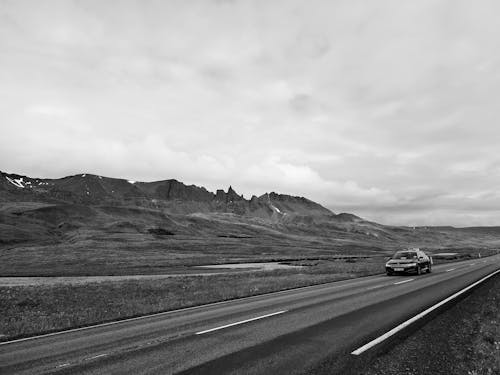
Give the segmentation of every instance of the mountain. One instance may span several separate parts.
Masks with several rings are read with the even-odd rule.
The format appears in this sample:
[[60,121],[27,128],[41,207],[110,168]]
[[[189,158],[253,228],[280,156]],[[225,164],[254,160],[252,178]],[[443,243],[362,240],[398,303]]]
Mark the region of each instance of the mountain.
[[132,181],[85,173],[56,179],[36,178],[17,174],[0,172],[0,274],[54,274],[55,270],[64,274],[111,274],[119,268],[121,273],[161,273],[170,267],[231,261],[321,257],[339,254],[386,254],[402,247],[422,247],[428,249],[472,251],[477,248],[500,248],[500,228],[406,227],[388,226],[368,221],[350,213],[336,213],[306,198],[272,192],[246,199],[232,188],[211,192],[202,187],[185,184],[174,179],[151,182]]
[[385,231],[383,226],[365,221],[352,214],[336,214],[321,205],[306,198],[272,192],[246,199],[230,186],[226,191],[219,189],[214,193],[196,185],[187,185],[174,179],[150,182],[143,182],[112,178],[86,173],[55,179],[37,178],[15,174],[0,172],[0,243],[22,242],[33,237],[57,239],[66,233],[74,232],[79,228],[93,227],[99,222],[99,228],[114,231],[147,233],[158,226],[173,234],[201,234],[214,233],[219,236],[242,236],[254,235],[256,231],[276,235],[324,235],[332,231],[359,233],[364,235],[383,236]]
[[106,177],[90,174],[80,174],[57,179],[44,179],[0,172],[0,201],[42,201],[48,203],[66,203],[92,205],[101,205],[105,204],[117,206],[130,205],[139,207],[160,208],[169,213],[178,214],[187,214],[199,212],[221,212],[277,220],[288,215],[334,215],[331,211],[303,197],[297,197],[270,192],[258,197],[253,196],[249,201],[240,195],[230,186],[227,191],[219,190],[214,193],[208,191],[203,187],[192,185],[186,185],[174,179],[151,182],[140,182]]

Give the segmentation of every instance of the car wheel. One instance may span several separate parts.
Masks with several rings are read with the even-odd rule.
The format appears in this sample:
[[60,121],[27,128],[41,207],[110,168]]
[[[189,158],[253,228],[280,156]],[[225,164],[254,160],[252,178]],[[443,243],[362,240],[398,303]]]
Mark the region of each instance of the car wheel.
[[421,275],[421,269],[420,265],[417,265],[417,275]]
[[387,276],[391,276],[394,274],[392,272],[388,271],[386,272]]

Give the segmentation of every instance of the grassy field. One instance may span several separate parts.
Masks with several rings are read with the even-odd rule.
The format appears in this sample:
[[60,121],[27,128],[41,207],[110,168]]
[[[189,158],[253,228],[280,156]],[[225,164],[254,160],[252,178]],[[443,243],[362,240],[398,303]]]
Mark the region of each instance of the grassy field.
[[81,285],[69,285],[61,284],[40,286],[0,287],[0,336],[1,340],[99,323],[107,321],[213,302],[303,286],[381,273],[384,258],[371,259],[342,261],[321,261],[309,262],[307,267],[288,270],[278,270],[266,272],[250,272],[223,275],[178,277],[173,278],[92,283]]
[[[122,234],[120,241],[112,236],[100,239],[88,238],[69,240],[63,243],[31,244],[22,244],[0,247],[0,276],[59,276],[146,275],[184,273],[194,265],[229,263],[277,261],[308,259],[329,259],[339,256],[361,256],[388,255],[401,248],[393,244],[381,248],[369,243],[362,246],[346,242],[341,245],[332,244],[328,239],[311,236],[274,238],[270,237],[241,239],[212,237],[189,237],[175,236],[159,239],[147,239],[142,236],[127,236]],[[432,252],[458,252],[458,257],[477,256],[478,252],[484,256],[497,251],[484,248],[462,247],[429,249]]]
[[314,237],[283,238],[265,237],[243,239],[210,237],[188,237],[176,236],[158,239],[142,238],[146,236],[128,236],[122,234],[120,240],[110,235],[105,239],[87,238],[61,243],[35,244],[22,244],[0,248],[0,276],[69,276],[155,274],[161,274],[186,271],[191,266],[207,264],[232,263],[260,261],[259,262],[289,259],[301,259],[310,257],[325,258],[341,255],[372,255],[381,249],[365,246],[336,248],[325,240]]

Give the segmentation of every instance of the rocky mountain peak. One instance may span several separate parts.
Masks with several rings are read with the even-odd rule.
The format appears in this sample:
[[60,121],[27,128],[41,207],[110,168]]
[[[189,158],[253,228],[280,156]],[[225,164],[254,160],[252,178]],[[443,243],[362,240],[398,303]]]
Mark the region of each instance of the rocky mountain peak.
[[229,186],[226,196],[226,201],[228,202],[232,202],[237,201],[244,200],[243,196],[238,195],[234,189],[233,190],[232,186]]

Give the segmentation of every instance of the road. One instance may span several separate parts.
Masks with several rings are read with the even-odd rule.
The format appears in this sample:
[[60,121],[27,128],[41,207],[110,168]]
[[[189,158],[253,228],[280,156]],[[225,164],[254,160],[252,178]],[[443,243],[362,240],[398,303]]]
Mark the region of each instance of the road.
[[[492,257],[434,266],[432,274],[397,276],[378,275],[302,288],[180,310],[108,324],[0,344],[0,374],[169,374],[174,373],[197,374],[252,374],[353,373],[379,348],[398,336],[392,336],[360,355],[350,354],[402,323],[500,268],[500,255]],[[410,328],[419,326],[417,320]]]

